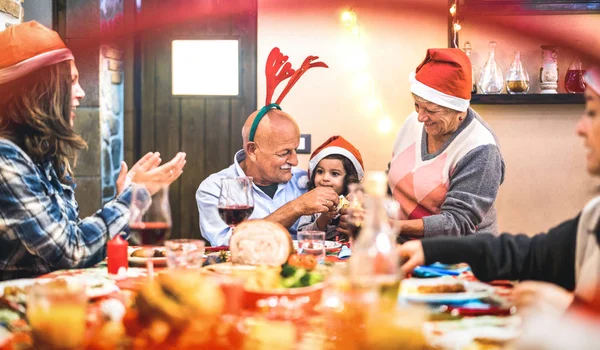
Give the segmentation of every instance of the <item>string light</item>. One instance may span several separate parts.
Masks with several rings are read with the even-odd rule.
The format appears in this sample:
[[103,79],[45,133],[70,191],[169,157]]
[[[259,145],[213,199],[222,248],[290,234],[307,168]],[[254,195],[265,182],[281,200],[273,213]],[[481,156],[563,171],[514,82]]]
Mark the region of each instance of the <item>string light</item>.
[[462,27],[461,26],[458,21],[456,21],[453,26],[455,32],[456,32],[460,31]]
[[350,47],[344,57],[346,66],[354,72],[354,80],[352,85],[363,99],[365,113],[368,117],[379,114],[380,118],[371,124],[377,127],[378,132],[385,135],[393,130],[393,120],[387,115],[383,114],[383,110],[382,103],[375,97],[375,86],[372,75],[368,71],[369,52],[362,42],[361,32],[356,13],[350,9],[342,12],[340,18],[342,26],[345,28],[350,36]]
[[354,27],[356,24],[356,15],[351,8],[348,10],[346,10],[342,12],[341,19],[343,26],[348,27]]
[[456,16],[457,12],[457,5],[456,0],[455,0],[453,5],[450,7],[449,11],[452,17],[452,27],[453,35],[452,39],[453,47],[458,47],[458,36],[457,34],[461,29],[462,28]]

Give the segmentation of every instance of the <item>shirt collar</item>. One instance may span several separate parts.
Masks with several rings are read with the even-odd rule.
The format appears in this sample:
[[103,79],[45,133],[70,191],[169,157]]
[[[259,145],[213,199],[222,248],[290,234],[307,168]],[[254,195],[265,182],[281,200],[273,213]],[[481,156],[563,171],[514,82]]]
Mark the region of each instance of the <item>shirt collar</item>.
[[[234,163],[235,169],[237,176],[243,177],[247,176],[243,170],[240,164],[242,162],[246,159],[246,155],[244,149],[237,151],[234,157]],[[287,183],[279,183],[278,185],[278,189],[276,193],[280,191],[283,187],[285,187]],[[254,185],[253,183],[254,188],[260,190],[255,183]]]

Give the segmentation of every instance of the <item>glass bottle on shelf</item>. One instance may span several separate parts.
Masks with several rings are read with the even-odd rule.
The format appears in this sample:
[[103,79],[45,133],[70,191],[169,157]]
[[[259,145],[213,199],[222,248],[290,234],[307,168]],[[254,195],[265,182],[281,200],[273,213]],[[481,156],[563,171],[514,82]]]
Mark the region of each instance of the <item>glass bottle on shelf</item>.
[[586,87],[584,78],[585,70],[581,61],[579,57],[576,56],[570,64],[566,73],[565,80],[565,89],[567,93],[583,93]]
[[522,52],[517,51],[507,74],[506,84],[507,88],[507,92],[511,94],[524,94],[528,91],[530,86],[529,75],[527,71],[523,67],[520,56]]
[[553,45],[542,45],[542,66],[540,69],[540,93],[545,94],[554,94],[558,93],[558,78],[559,74],[558,61],[557,57],[558,47]]
[[483,68],[480,75],[479,84],[480,92],[484,94],[500,94],[504,87],[504,81],[502,72],[500,67],[497,63],[495,59],[495,53],[496,41],[490,41],[489,46],[490,50],[488,59]]
[[472,89],[471,94],[476,94],[477,92],[476,75],[473,63],[471,56],[472,47],[469,41],[466,41],[463,47],[463,50],[465,53],[469,58],[471,64],[472,78]]
[[388,200],[387,193],[387,177],[385,173],[373,171],[366,174],[364,182],[364,189],[366,193],[365,202],[365,216],[360,233],[352,247],[353,254],[349,262],[351,281],[355,288],[373,295],[380,303],[396,305],[401,277],[399,266],[399,259],[396,249],[396,235],[390,223],[386,208]]

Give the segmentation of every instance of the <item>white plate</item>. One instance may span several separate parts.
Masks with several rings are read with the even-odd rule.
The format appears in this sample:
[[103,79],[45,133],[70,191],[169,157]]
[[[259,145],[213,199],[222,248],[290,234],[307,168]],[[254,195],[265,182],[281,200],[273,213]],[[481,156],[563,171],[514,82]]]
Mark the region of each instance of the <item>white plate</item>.
[[[342,243],[334,241],[325,241],[325,249],[328,250],[333,250],[338,249],[342,247]],[[293,246],[295,250],[298,250],[299,249],[299,245],[297,240],[293,240]]]
[[[85,285],[86,287],[86,294],[88,298],[93,299],[109,295],[120,290],[114,282],[110,279],[86,275],[67,275],[63,276],[55,277],[70,280],[75,280]],[[36,278],[32,279],[23,279],[11,280],[0,282],[0,298],[4,293],[4,288],[8,286],[13,286],[23,288],[38,283],[47,283],[53,279],[50,278]]]
[[[472,282],[460,280],[450,277],[439,277],[441,278],[421,279],[413,278],[402,281],[400,297],[408,301],[418,302],[439,303],[445,303],[462,302],[486,298],[494,294],[494,289],[492,286],[478,282]],[[457,283],[463,283],[466,292],[456,293],[417,293],[418,286],[448,284],[454,284]]]
[[[131,254],[136,250],[143,249],[140,247],[128,247],[128,261],[133,265],[139,266],[146,265],[148,258],[142,257],[132,257]],[[154,257],[150,259],[154,266],[167,266],[167,257]],[[153,247],[153,249],[162,250],[166,249],[163,247]]]

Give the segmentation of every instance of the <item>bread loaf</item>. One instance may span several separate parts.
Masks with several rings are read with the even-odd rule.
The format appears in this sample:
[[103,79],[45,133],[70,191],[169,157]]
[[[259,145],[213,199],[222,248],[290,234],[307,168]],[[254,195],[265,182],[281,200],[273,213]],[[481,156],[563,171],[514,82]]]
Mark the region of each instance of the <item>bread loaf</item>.
[[249,220],[242,223],[236,227],[230,241],[231,260],[233,264],[256,265],[279,266],[285,263],[294,250],[290,234],[284,227],[277,223],[265,220]]

